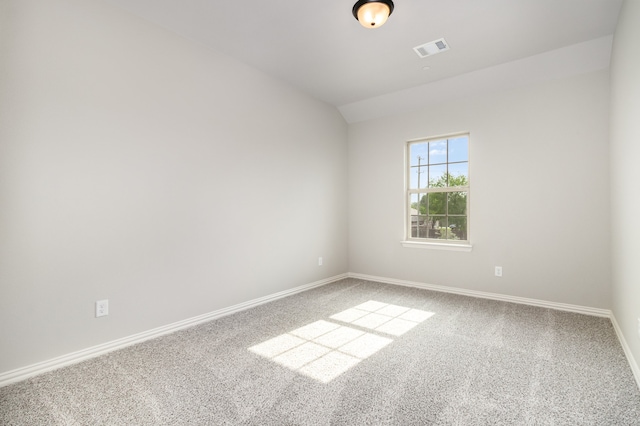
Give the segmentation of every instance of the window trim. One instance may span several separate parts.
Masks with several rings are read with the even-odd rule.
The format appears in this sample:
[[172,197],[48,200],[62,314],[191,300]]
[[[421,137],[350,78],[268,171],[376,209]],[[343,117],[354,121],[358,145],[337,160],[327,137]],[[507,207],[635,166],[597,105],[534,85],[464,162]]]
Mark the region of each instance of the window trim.
[[[434,249],[452,251],[456,251],[469,252],[473,250],[473,246],[466,241],[463,243],[448,242],[444,243],[435,242],[438,241],[434,239],[431,241],[423,241],[409,240],[401,241],[402,246],[406,248],[430,249]],[[450,241],[448,240],[442,240],[445,241]]]
[[[470,132],[466,131],[441,135],[412,139],[405,142],[404,183],[405,181],[404,226],[404,239],[401,243],[403,247],[427,249],[435,249],[455,251],[464,251],[468,252],[472,250],[470,202],[470,198],[471,150],[469,142],[471,138]],[[410,156],[410,145],[417,143],[428,143],[444,139],[451,139],[460,136],[466,136],[468,141],[467,149],[468,153],[468,185],[461,187],[433,188],[429,191],[425,191],[426,188],[411,189]],[[411,237],[411,195],[435,192],[456,192],[456,190],[467,192],[467,204],[466,208],[467,226],[467,239],[462,241]]]

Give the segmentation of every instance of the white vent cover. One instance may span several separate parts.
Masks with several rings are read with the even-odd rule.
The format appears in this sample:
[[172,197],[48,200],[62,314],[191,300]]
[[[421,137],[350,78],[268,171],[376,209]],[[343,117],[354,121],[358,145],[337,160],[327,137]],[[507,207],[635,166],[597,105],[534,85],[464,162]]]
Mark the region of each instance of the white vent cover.
[[449,50],[449,44],[442,38],[419,46],[414,47],[413,49],[421,59],[435,54]]

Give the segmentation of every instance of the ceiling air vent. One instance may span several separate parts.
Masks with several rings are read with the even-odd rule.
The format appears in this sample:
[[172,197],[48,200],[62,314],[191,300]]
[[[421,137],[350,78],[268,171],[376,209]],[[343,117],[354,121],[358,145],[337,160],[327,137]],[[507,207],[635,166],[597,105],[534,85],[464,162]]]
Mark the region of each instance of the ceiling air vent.
[[449,50],[449,44],[442,38],[419,46],[414,47],[413,49],[421,59],[435,54]]

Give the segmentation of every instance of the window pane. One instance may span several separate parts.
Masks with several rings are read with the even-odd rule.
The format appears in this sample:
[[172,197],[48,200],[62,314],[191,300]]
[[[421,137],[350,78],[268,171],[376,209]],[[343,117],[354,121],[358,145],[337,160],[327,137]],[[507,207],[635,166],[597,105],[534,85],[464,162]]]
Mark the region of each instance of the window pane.
[[410,215],[412,222],[414,216],[418,215],[418,194],[410,194],[409,209],[409,215]]
[[428,165],[423,167],[411,167],[410,174],[410,189],[426,188],[428,181]]
[[448,197],[448,211],[447,209],[449,215],[466,215],[467,199],[467,192],[451,192],[447,193]]
[[411,237],[417,237],[417,227],[419,211],[418,210],[418,204],[419,194],[410,194],[409,210],[409,214],[410,226]]
[[447,178],[446,174],[447,168],[447,164],[442,164],[444,165],[429,166],[429,187],[447,187]]
[[447,143],[445,139],[440,141],[434,141],[429,143],[429,164],[441,164],[447,162]]
[[411,236],[414,238],[427,238],[427,216],[419,215],[413,217],[411,227]]
[[428,199],[427,198],[427,194],[420,194],[419,213],[421,215],[427,215],[427,203]]
[[[410,194],[410,204],[411,214],[417,214],[417,205],[419,194]],[[415,209],[415,213],[414,211]]]
[[446,199],[447,193],[440,192],[438,193],[432,193],[428,194],[428,211],[429,215],[442,215],[446,214]]
[[464,186],[468,185],[469,181],[468,176],[468,163],[467,162],[463,163],[448,164],[449,176],[449,186]]
[[467,240],[467,219],[466,215],[461,217],[449,217],[449,225],[451,232],[448,239],[461,240]]
[[[427,200],[426,198],[426,194],[411,194],[410,201],[410,210],[411,208],[410,215],[426,215],[426,204]],[[420,205],[418,205],[418,200],[421,199]]]
[[415,143],[410,145],[410,166],[417,166],[423,164],[427,164],[428,160],[428,143]]
[[446,239],[447,233],[447,220],[445,216],[430,216],[428,219],[428,234],[429,238]]
[[449,155],[448,160],[450,162],[455,162],[468,161],[468,136],[459,136],[461,137],[453,138],[448,140],[448,151]]

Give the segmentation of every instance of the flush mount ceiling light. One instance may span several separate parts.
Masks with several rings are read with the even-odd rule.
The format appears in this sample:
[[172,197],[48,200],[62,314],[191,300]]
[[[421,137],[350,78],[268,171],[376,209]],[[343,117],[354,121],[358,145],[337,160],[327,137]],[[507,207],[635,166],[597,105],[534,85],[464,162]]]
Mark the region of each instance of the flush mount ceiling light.
[[361,25],[367,28],[376,28],[382,26],[386,21],[394,9],[394,3],[390,0],[360,0],[355,3],[352,12],[355,18],[359,21]]

